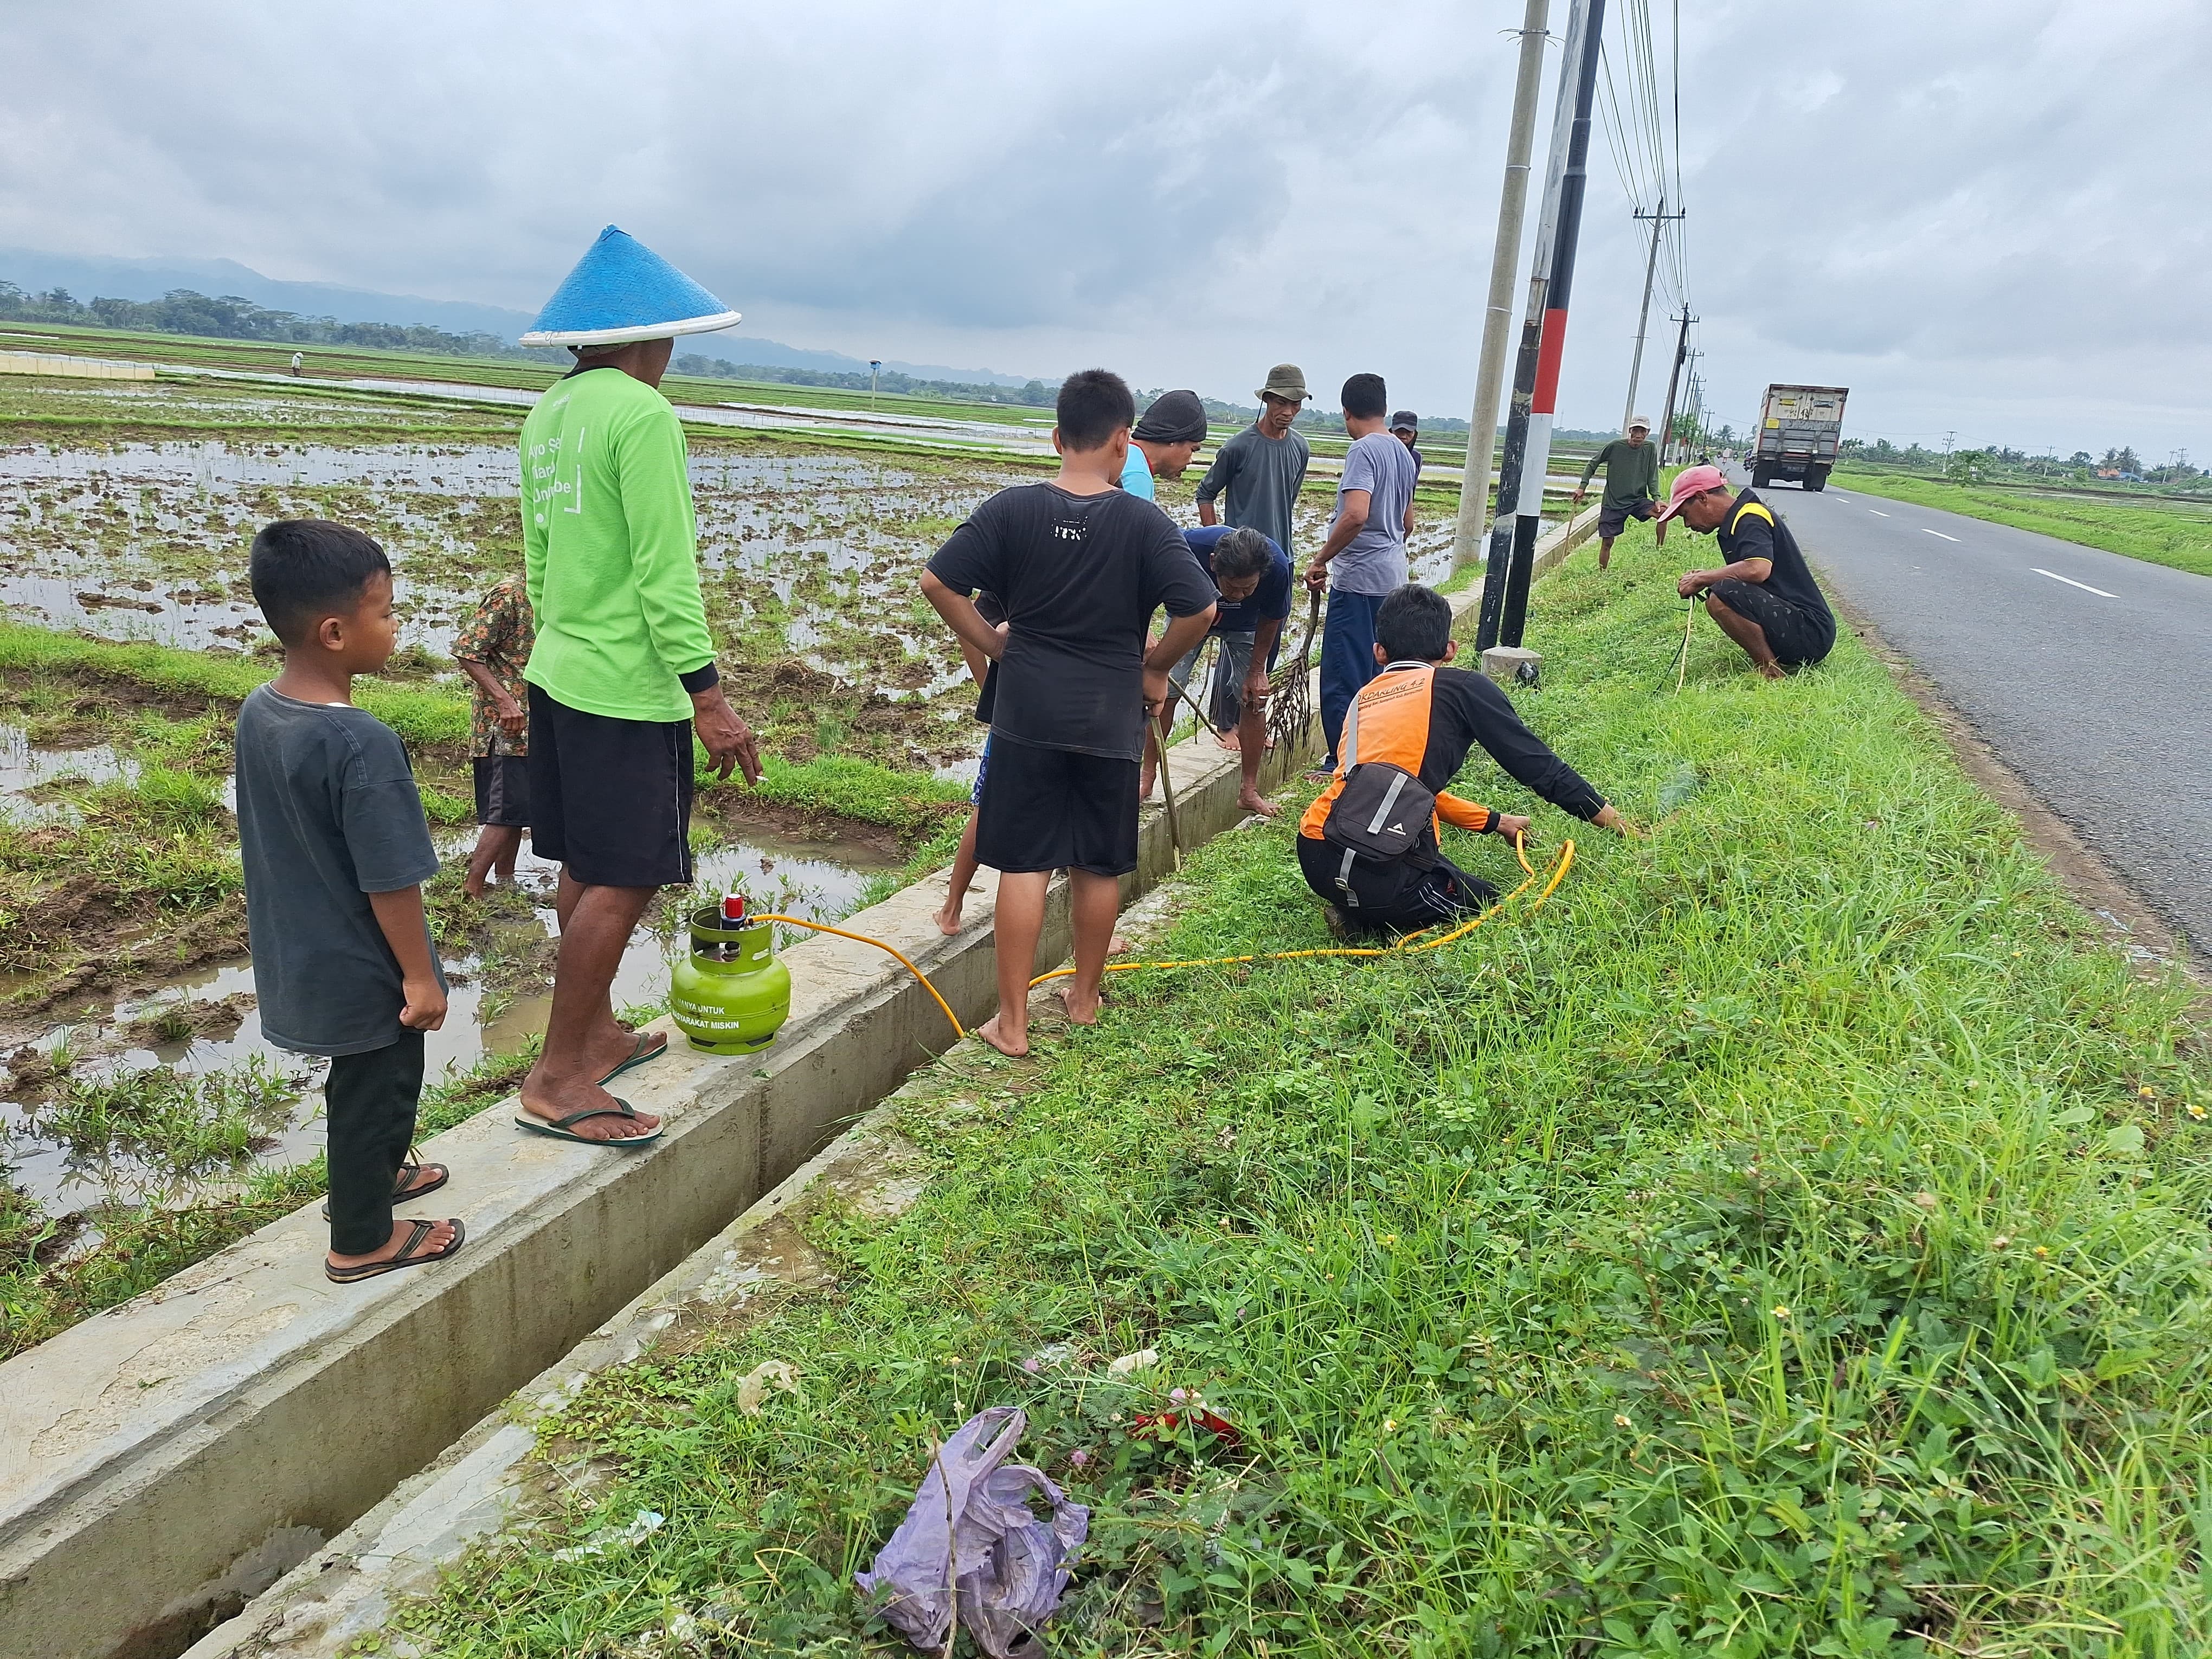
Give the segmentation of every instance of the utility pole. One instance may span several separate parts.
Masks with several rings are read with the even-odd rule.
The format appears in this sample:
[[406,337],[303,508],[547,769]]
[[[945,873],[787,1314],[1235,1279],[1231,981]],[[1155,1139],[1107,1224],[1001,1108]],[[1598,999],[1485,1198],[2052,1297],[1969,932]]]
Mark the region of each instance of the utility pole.
[[1649,306],[1656,273],[1656,260],[1664,223],[1670,220],[1679,221],[1686,216],[1681,210],[1669,216],[1665,210],[1665,198],[1662,191],[1656,213],[1636,212],[1633,216],[1638,221],[1650,220],[1652,225],[1652,237],[1640,307],[1635,348],[1622,420],[1622,429],[1625,434],[1627,422],[1633,416],[1640,374],[1641,361],[1645,349]]
[[[1500,476],[1498,519],[1491,533],[1478,631],[1478,648],[1520,644],[1540,512],[1587,173],[1587,161],[1605,0],[1572,0],[1555,112],[1546,198],[1529,283]],[[1504,516],[1508,500],[1515,503],[1512,520]]]
[[875,407],[878,380],[882,364],[881,360],[872,360],[870,363],[871,372],[871,387],[870,409],[872,413]]
[[1513,276],[1521,238],[1549,0],[1527,0],[1520,40],[1518,63],[1474,401],[1454,541],[1454,566],[1459,568],[1474,561],[1488,520],[1490,482],[1498,406],[1510,328]]
[[1660,459],[1662,465],[1665,463],[1671,438],[1678,384],[1684,363],[1687,356],[1686,337],[1688,327],[1694,319],[1686,306],[1679,319],[1680,326],[1662,415]]
[[1944,472],[1948,477],[1950,469],[1950,462],[1954,440],[1955,436],[1955,428],[1946,433],[1944,453]]

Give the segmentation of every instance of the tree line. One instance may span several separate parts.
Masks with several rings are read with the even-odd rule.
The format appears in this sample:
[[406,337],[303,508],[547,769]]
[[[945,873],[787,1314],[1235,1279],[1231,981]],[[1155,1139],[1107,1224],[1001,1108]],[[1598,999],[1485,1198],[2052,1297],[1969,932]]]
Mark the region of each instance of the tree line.
[[485,331],[455,332],[429,325],[340,321],[330,317],[309,317],[264,307],[240,296],[208,296],[189,289],[173,289],[156,301],[139,301],[102,296],[84,302],[59,288],[33,295],[10,281],[0,280],[0,319],[289,343],[362,347],[434,354],[566,361],[564,353],[523,348]]

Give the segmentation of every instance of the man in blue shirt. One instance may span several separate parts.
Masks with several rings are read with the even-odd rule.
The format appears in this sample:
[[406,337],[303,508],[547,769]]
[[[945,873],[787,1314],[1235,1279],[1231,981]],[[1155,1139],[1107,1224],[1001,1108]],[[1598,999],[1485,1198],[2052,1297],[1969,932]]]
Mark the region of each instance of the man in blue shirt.
[[1311,775],[1325,778],[1335,774],[1338,741],[1346,713],[1359,690],[1380,670],[1374,656],[1375,617],[1383,599],[1409,580],[1407,541],[1417,469],[1407,447],[1387,429],[1387,387],[1380,374],[1358,374],[1345,381],[1340,396],[1344,424],[1351,438],[1338,490],[1336,511],[1327,540],[1305,571],[1309,589],[1329,592],[1321,656],[1321,714],[1328,756]]
[[1177,390],[1164,393],[1145,412],[1133,428],[1128,454],[1119,482],[1125,491],[1149,501],[1155,500],[1155,478],[1179,480],[1207,435],[1207,422],[1203,405],[1194,391]]
[[[1208,634],[1221,641],[1208,695],[1191,684],[1206,643],[1203,638],[1170,670],[1170,690],[1158,716],[1162,741],[1174,725],[1178,684],[1196,702],[1206,694],[1209,723],[1218,732],[1234,730],[1243,778],[1238,803],[1246,810],[1272,817],[1279,811],[1258,790],[1258,775],[1266,748],[1266,701],[1270,690],[1269,672],[1291,602],[1294,584],[1289,558],[1271,539],[1251,529],[1219,526],[1185,530],[1182,537],[1218,593],[1215,623]],[[1151,797],[1155,768],[1154,750],[1148,745],[1140,777],[1140,799]]]

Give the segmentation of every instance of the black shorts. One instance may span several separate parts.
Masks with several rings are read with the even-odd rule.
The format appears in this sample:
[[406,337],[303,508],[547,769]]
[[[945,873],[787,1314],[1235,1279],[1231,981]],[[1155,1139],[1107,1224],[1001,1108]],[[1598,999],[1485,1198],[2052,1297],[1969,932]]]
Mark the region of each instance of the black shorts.
[[1655,505],[1648,501],[1641,501],[1622,508],[1601,506],[1596,532],[1601,539],[1615,539],[1621,534],[1629,518],[1647,521],[1654,516]]
[[1115,878],[1135,870],[1138,863],[1139,762],[1046,748],[994,734],[977,813],[975,854],[978,863],[1006,874],[1069,868]]
[[632,720],[594,714],[563,705],[533,684],[530,688],[531,743],[527,763],[532,847],[537,856],[562,863],[572,878],[585,884],[639,888],[689,884],[693,875],[688,832],[694,785],[693,747],[690,723]]
[[[1420,868],[1406,860],[1382,861],[1355,857],[1347,873],[1344,865],[1344,850],[1320,838],[1300,836],[1296,842],[1301,870],[1313,891],[1335,907],[1355,930],[1364,933],[1401,933],[1417,931],[1478,914],[1497,901],[1499,890],[1486,880],[1461,870],[1439,851],[1432,865]],[[1347,894],[1338,883],[1343,875],[1352,890]]]
[[483,826],[527,827],[531,822],[527,758],[515,756],[475,757],[472,761],[477,822]]
[[1832,618],[1811,615],[1775,594],[1763,584],[1729,579],[1713,584],[1706,592],[1717,596],[1730,610],[1759,625],[1778,662],[1785,668],[1793,669],[1821,662],[1832,647],[1834,635]]

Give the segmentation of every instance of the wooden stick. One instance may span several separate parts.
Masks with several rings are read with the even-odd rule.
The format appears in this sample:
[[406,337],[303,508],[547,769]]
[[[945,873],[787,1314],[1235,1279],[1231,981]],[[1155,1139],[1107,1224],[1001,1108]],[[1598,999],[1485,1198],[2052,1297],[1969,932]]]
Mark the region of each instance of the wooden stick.
[[1146,719],[1147,738],[1158,763],[1164,794],[1164,808],[1170,835],[1171,848],[1171,867],[1179,871],[1181,850],[1177,810],[1166,757],[1166,745],[1159,740],[1157,723],[1148,714]]

